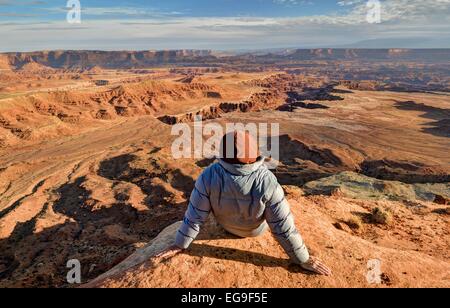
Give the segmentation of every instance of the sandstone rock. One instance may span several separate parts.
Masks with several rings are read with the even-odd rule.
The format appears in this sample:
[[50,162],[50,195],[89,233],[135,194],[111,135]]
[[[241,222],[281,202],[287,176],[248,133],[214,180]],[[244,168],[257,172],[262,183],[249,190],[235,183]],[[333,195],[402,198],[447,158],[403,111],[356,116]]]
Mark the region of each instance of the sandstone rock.
[[106,273],[100,276],[96,279],[88,284],[86,287],[95,286],[102,283],[105,279],[112,279],[114,276],[122,274],[127,271],[137,266],[142,264],[163,251],[174,244],[175,240],[175,236],[177,231],[181,225],[181,221],[170,226],[165,229],[153,240],[145,247],[137,251],[125,260],[115,267]]
[[139,251],[112,271],[85,285],[89,287],[118,287],[122,288],[135,287],[250,287],[258,288],[263,287],[378,287],[367,282],[367,261],[374,259],[382,260],[382,285],[395,287],[434,286],[450,286],[450,282],[444,278],[450,273],[449,263],[412,250],[390,249],[365,240],[350,232],[343,232],[339,230],[348,228],[343,224],[335,225],[336,229],[330,228],[332,223],[322,211],[304,198],[300,202],[289,200],[298,226],[312,253],[319,257],[333,269],[333,277],[324,277],[306,274],[300,267],[291,265],[283,251],[270,233],[251,239],[239,239],[227,234],[211,220],[203,228],[200,236],[186,252],[160,262],[148,259],[172,243],[173,236],[180,224],[175,224],[167,229],[144,250]]
[[[396,181],[391,181],[381,180],[352,172],[341,172],[329,177],[307,183],[303,188],[307,194],[319,194],[362,199],[383,199],[409,201],[433,201],[434,194],[430,194],[430,192],[436,193],[440,192],[444,194],[447,193],[449,188],[447,184],[439,183],[417,184],[408,184]],[[444,202],[445,197],[441,198],[437,197],[437,201]]]

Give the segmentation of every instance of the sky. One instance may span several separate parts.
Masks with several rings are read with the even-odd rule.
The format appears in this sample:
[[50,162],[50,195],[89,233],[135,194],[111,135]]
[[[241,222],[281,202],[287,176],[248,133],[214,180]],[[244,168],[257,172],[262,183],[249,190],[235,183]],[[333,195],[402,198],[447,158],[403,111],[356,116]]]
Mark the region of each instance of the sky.
[[[28,51],[61,49],[82,50],[129,50],[184,49],[245,50],[288,48],[450,48],[450,0],[241,0],[129,0],[125,1],[89,0],[80,0],[80,23],[69,23],[67,19],[69,11],[68,0],[0,0],[0,51]],[[78,14],[69,14],[71,22]],[[69,0],[75,3],[79,0]],[[379,16],[377,12],[379,2]]]

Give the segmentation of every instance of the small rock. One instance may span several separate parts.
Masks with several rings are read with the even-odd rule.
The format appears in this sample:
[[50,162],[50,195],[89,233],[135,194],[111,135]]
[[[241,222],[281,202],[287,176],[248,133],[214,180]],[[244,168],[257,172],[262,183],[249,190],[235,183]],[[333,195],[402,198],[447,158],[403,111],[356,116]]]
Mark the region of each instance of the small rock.
[[384,272],[381,276],[382,284],[389,286],[392,285],[392,281],[390,277],[385,273]]
[[450,208],[444,208],[440,209],[437,209],[432,212],[438,214],[443,215],[450,215]]
[[434,201],[434,203],[442,205],[448,205],[450,204],[450,200],[447,198],[440,195],[436,195]]
[[89,272],[89,274],[93,272],[97,266],[96,264],[92,264],[90,267]]
[[353,232],[352,231],[348,225],[344,223],[338,222],[336,223],[333,224],[333,225],[336,229],[349,233]]

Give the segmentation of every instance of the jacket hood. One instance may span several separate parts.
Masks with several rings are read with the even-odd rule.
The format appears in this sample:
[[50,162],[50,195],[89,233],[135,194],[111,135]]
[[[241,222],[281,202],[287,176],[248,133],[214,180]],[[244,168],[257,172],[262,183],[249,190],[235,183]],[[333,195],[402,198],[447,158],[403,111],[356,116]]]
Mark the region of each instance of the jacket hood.
[[241,176],[245,176],[253,173],[260,169],[263,165],[265,161],[265,157],[261,156],[262,157],[259,157],[255,163],[249,164],[231,164],[227,162],[220,158],[218,159],[219,163],[225,170],[234,175]]

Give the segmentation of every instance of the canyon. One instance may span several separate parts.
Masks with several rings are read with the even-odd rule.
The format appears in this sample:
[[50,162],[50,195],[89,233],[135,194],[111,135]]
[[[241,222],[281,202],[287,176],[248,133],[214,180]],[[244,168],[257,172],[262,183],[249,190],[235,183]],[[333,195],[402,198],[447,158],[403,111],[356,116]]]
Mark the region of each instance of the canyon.
[[[147,51],[143,52],[57,51],[0,54],[0,287],[74,287],[65,281],[67,260],[78,259],[82,265],[82,281],[88,287],[444,287],[450,286],[449,234],[450,167],[450,71],[448,50],[292,50],[284,53],[219,55],[212,51]],[[214,158],[192,159],[174,159],[171,150],[173,124],[191,124],[198,114],[207,123],[280,123],[280,163],[274,173],[285,190],[299,229],[313,252],[333,268],[334,276],[326,279],[309,274],[290,264],[270,234],[254,239],[238,239],[227,236],[211,217],[192,249],[169,260],[154,259],[157,253],[170,245],[178,223],[183,217],[195,181],[204,169],[214,162]],[[382,285],[372,285],[366,281],[367,261],[381,259],[383,266]],[[375,210],[388,214],[390,221],[381,223],[373,218]]]

